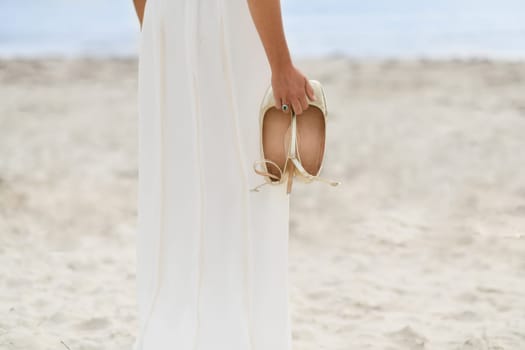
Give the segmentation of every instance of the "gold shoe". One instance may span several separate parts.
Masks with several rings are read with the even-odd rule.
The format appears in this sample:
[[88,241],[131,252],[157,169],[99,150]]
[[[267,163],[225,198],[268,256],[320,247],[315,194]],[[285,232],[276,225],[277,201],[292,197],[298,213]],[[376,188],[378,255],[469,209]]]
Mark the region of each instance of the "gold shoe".
[[[315,100],[309,102],[309,107],[298,117],[291,108],[291,115],[276,108],[272,91],[270,86],[264,96],[260,115],[261,145],[260,145],[262,160],[255,161],[253,166],[256,173],[263,175],[266,181],[251,190],[258,191],[260,187],[269,184],[278,185],[287,180],[287,195],[291,192],[293,179],[297,173],[303,182],[309,183],[315,180],[325,182],[333,186],[341,185],[341,182],[328,179],[318,176],[321,172],[323,164],[325,149],[327,111],[325,95],[320,83],[314,79],[309,81],[314,90]],[[263,170],[256,169],[258,165],[262,165]],[[268,168],[268,164],[273,166]]]
[[327,111],[325,94],[321,84],[316,80],[309,80],[314,92],[315,100],[309,102],[309,107],[300,115],[296,115],[292,111],[292,139],[296,143],[291,147],[296,151],[290,157],[298,175],[304,182],[309,183],[313,181],[321,181],[329,184],[332,186],[338,186],[342,182],[329,179],[319,176],[323,167],[325,154],[326,132]]
[[[276,108],[273,93],[271,85],[267,90],[264,96],[261,104],[259,120],[260,122],[260,140],[261,160],[257,160],[253,164],[254,171],[258,174],[264,176],[265,182],[251,189],[251,191],[259,191],[259,188],[265,185],[279,185],[287,180],[287,193],[291,192],[294,171],[293,164],[289,160],[290,147],[293,140],[291,136],[291,125],[292,117],[290,113]],[[259,165],[262,169],[258,170]]]

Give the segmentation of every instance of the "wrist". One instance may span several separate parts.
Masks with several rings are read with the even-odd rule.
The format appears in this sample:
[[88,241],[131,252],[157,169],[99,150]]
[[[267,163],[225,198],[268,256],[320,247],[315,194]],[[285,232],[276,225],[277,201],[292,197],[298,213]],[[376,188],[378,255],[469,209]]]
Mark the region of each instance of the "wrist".
[[273,62],[270,62],[270,66],[273,74],[281,74],[285,72],[289,71],[293,69],[293,64],[290,56],[288,55],[287,55],[283,57],[278,58],[280,59],[278,60],[273,60]]
[[273,75],[278,76],[283,76],[292,71],[294,66],[293,65],[293,64],[290,59],[289,61],[284,62],[280,62],[276,64],[271,65],[271,70]]

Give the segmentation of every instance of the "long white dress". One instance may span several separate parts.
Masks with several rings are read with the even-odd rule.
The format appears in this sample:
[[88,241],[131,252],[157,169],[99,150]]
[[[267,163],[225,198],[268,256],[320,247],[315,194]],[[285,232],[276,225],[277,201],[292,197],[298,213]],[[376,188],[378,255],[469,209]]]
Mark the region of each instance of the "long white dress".
[[133,350],[291,350],[291,334],[288,292],[288,254],[289,202],[284,186],[265,186],[257,193],[249,189],[265,181],[251,169],[253,161],[260,158],[258,109],[265,90],[270,83],[271,75],[264,51],[249,13],[246,0],[147,0],[140,42],[139,79],[139,173],[137,239],[137,284],[138,326]]

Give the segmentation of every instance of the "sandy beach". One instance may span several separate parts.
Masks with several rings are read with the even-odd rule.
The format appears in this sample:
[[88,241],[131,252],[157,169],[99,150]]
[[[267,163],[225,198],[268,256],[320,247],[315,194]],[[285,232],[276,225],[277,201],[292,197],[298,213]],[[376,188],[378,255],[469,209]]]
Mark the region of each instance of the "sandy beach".
[[[294,350],[418,350],[525,350],[525,62],[474,60],[389,60],[365,61],[334,57],[299,61],[297,65],[310,77],[321,81],[326,89],[329,113],[328,136],[324,175],[344,182],[335,188],[319,183],[294,185],[290,241],[290,273]],[[135,307],[135,240],[137,163],[136,60],[38,59],[0,61],[0,350],[131,350],[136,330]]]

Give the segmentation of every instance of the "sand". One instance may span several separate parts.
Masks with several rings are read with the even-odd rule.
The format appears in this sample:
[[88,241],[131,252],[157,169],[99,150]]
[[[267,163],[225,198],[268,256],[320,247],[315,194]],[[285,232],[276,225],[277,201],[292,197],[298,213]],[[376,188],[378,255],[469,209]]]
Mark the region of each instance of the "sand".
[[[453,350],[525,350],[525,235],[525,189],[525,62],[497,62],[485,60],[359,61],[341,57],[297,61],[299,68],[325,85],[329,109],[328,142],[323,175],[344,181],[337,189],[322,183],[294,184],[290,240],[290,275],[295,350],[347,350],[356,349],[405,350],[420,349]],[[135,299],[136,137],[136,60],[0,60],[0,349],[130,350],[136,330]]]

